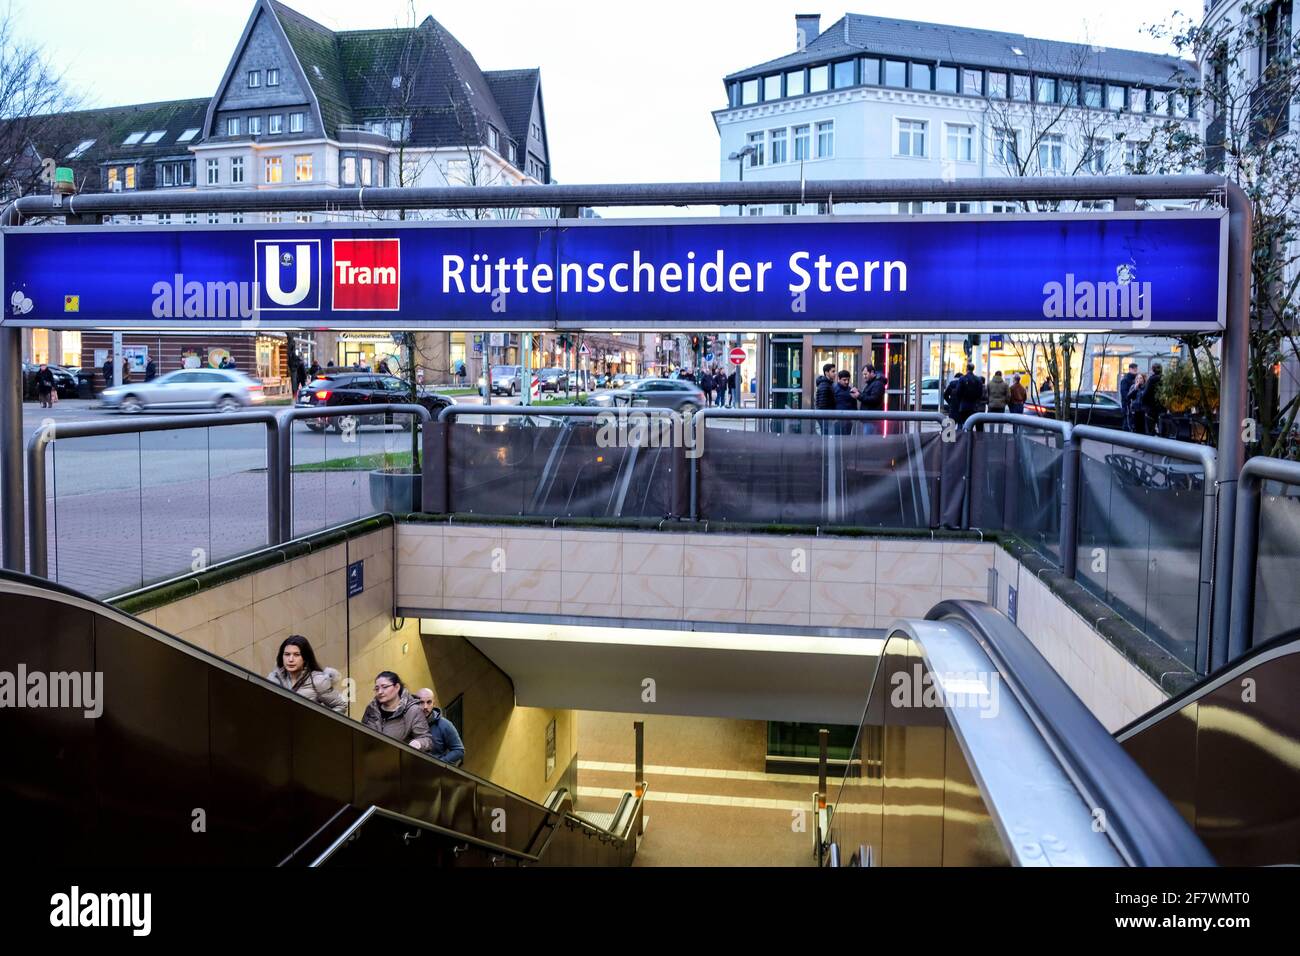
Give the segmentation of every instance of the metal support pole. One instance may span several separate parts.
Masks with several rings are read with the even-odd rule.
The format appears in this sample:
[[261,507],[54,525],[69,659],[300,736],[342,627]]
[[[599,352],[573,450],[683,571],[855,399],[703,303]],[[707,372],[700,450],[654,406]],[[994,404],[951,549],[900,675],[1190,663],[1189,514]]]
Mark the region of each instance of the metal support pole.
[[1060,546],[1062,571],[1068,579],[1075,580],[1077,567],[1077,539],[1079,519],[1079,494],[1081,457],[1079,444],[1069,440],[1068,433],[1063,442],[1063,483],[1061,509]]
[[0,522],[3,526],[3,568],[20,572],[24,570],[24,503],[22,403],[23,383],[21,363],[22,329],[3,325],[0,329],[0,497]]
[[1227,659],[1234,660],[1254,647],[1254,616],[1255,586],[1258,562],[1259,520],[1262,481],[1271,480],[1294,486],[1300,486],[1300,463],[1256,456],[1245,463],[1238,482],[1233,563],[1232,570],[1231,626]]
[[819,780],[818,791],[820,795],[819,804],[819,810],[824,810],[826,806],[828,789],[827,779],[828,769],[828,754],[829,730],[822,727],[819,731]]
[[[640,800],[644,795],[645,789],[644,784],[645,780],[644,769],[644,721],[635,721],[633,725],[635,738],[635,767],[634,796]],[[638,818],[638,829],[637,836],[642,835],[644,828],[644,813],[639,813]]]
[[279,544],[293,539],[292,427],[294,420],[291,412],[287,415],[280,413],[274,423],[268,423],[267,451],[268,483],[268,540],[270,544]]
[[[1217,452],[1218,484],[1209,669],[1213,671],[1230,659],[1230,645],[1234,640],[1231,632],[1231,582],[1237,483],[1245,458],[1243,431],[1248,410],[1248,390],[1251,310],[1251,269],[1253,246],[1253,214],[1250,199],[1241,188],[1228,179],[1224,184],[1229,212],[1229,232],[1226,328],[1221,342],[1220,417]],[[1246,636],[1240,634],[1235,641],[1240,647]]]

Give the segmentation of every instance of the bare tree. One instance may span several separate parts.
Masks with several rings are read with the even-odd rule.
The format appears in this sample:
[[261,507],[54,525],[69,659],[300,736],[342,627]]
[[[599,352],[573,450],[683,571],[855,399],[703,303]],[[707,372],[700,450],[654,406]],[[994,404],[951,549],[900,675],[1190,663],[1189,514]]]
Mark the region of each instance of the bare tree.
[[0,16],[0,197],[6,201],[47,187],[52,171],[46,159],[58,161],[76,142],[64,142],[72,134],[61,121],[60,115],[78,107],[78,98],[69,92],[64,75],[52,66],[41,47],[27,42],[18,33],[12,8],[7,8]]

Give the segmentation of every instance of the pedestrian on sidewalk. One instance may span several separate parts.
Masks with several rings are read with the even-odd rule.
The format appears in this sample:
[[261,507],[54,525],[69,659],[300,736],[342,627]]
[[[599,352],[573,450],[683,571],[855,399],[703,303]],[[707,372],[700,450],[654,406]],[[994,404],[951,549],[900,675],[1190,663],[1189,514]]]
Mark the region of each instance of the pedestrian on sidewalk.
[[46,364],[42,364],[35,377],[37,395],[42,408],[53,408],[53,396],[55,385],[53,373]]
[[1021,376],[1017,373],[1013,378],[1007,394],[1009,414],[1023,414],[1028,395],[1027,390],[1021,381]]

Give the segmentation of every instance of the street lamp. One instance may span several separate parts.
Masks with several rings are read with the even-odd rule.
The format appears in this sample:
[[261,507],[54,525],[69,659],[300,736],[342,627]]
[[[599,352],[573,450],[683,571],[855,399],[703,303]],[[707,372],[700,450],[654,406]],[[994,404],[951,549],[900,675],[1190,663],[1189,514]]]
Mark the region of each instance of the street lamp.
[[[730,154],[729,159],[737,161],[738,165],[738,170],[739,182],[743,183],[744,179],[743,173],[744,169],[744,161],[748,158],[754,155],[757,151],[753,144],[749,144],[741,149]],[[743,216],[743,204],[738,204],[738,214]]]

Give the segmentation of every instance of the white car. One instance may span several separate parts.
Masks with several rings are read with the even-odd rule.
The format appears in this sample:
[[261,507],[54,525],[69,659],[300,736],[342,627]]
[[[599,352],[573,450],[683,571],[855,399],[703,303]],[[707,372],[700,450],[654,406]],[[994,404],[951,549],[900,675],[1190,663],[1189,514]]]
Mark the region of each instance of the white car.
[[215,409],[225,414],[263,403],[263,385],[237,369],[204,369],[182,369],[165,374],[148,382],[133,382],[105,389],[102,394],[103,407],[116,409],[127,415],[149,410]]

